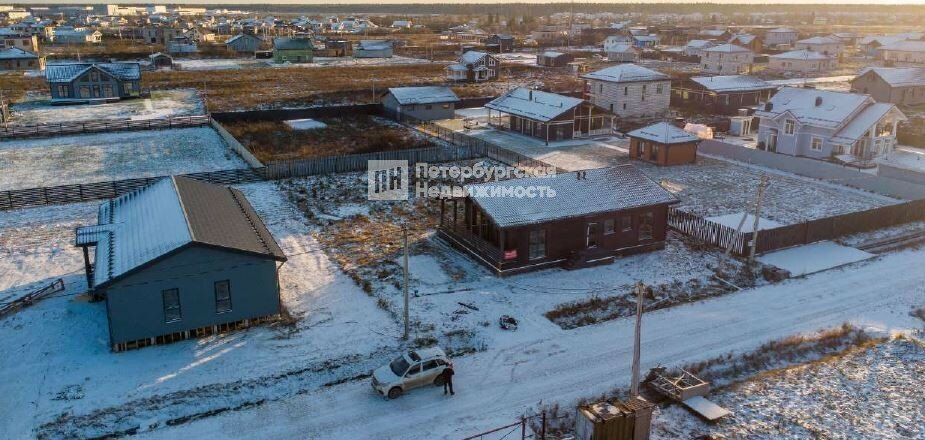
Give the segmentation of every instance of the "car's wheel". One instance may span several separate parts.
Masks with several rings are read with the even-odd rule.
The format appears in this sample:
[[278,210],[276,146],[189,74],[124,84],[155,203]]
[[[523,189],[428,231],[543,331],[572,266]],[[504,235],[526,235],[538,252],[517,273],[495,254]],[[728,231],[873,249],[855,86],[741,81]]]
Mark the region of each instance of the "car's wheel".
[[443,375],[439,375],[434,379],[433,384],[439,387],[444,385],[446,381],[444,376]]
[[402,389],[398,387],[394,387],[389,390],[388,394],[388,398],[391,399],[396,399],[400,397],[402,393]]

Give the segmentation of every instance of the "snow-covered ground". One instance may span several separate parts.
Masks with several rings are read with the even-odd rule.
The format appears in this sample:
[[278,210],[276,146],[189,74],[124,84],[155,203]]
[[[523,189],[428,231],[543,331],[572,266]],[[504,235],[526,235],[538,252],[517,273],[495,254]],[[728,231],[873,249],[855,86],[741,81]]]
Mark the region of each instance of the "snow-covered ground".
[[495,56],[500,59],[503,64],[516,64],[532,66],[537,66],[537,53],[519,52],[512,52],[510,53],[506,53],[496,54]]
[[151,98],[139,99],[129,99],[107,104],[56,106],[51,105],[47,96],[13,105],[10,109],[13,113],[13,123],[19,125],[50,124],[73,122],[86,122],[110,119],[127,119],[140,120],[204,114],[204,106],[198,91],[194,89],[151,91]]
[[[524,411],[542,402],[570,402],[628,385],[632,352],[632,319],[623,319],[567,331],[550,327],[531,329],[482,353],[456,359],[456,397],[444,397],[438,390],[426,388],[412,392],[395,401],[387,401],[374,394],[367,381],[355,381],[303,394],[297,397],[149,433],[145,438],[252,436],[269,437],[299,436],[332,439],[378,438],[423,439],[458,438],[515,421]],[[643,321],[642,371],[657,365],[678,365],[727,353],[752,350],[763,343],[797,333],[832,327],[848,321],[874,332],[909,331],[922,323],[908,314],[911,307],[924,301],[919,267],[925,262],[925,251],[902,252],[869,262],[701,302],[649,313]]]
[[897,339],[862,350],[855,350],[843,356],[766,374],[711,395],[710,399],[732,411],[733,415],[713,425],[704,423],[676,405],[666,408],[655,416],[653,440],[671,440],[709,434],[721,434],[729,438],[770,438],[785,439],[820,438],[853,438],[902,439],[925,438],[925,410],[921,388],[921,378],[925,376],[925,345],[906,339]]
[[758,258],[760,262],[778,267],[789,271],[792,276],[801,276],[872,258],[873,254],[854,248],[827,241],[818,242],[789,248],[764,254]]
[[228,169],[245,168],[247,164],[231,151],[217,133],[208,127],[160,130],[115,132],[46,138],[0,141],[0,190],[6,190],[125,179]]
[[176,59],[173,64],[181,70],[197,71],[220,70],[236,70],[248,67],[258,67],[266,65],[261,60],[240,58],[241,59]]
[[290,127],[295,130],[309,130],[325,128],[328,127],[326,123],[311,118],[288,120],[284,122]]
[[[390,358],[398,344],[396,323],[349,279],[333,267],[310,235],[299,212],[275,188],[275,183],[266,182],[241,187],[290,259],[281,268],[282,301],[289,314],[297,320],[292,324],[266,325],[243,331],[116,354],[109,352],[105,306],[74,295],[85,290],[82,255],[72,244],[74,226],[94,222],[97,204],[91,203],[0,212],[0,237],[4,237],[0,267],[0,299],[15,294],[15,289],[64,276],[67,289],[63,295],[40,302],[0,321],[0,378],[0,431],[5,439],[36,438],[35,429],[52,421],[40,431],[52,437],[87,437],[154,424],[215,409],[250,404],[258,400],[282,398],[363,374]],[[72,417],[57,418],[66,413]]]
[[919,172],[925,172],[925,150],[911,147],[897,147],[894,151],[875,160],[882,164]]
[[[737,230],[742,223],[741,231],[745,233],[753,232],[755,228],[755,216],[752,214],[746,214],[743,211],[719,216],[708,217],[705,219]],[[758,218],[758,231],[772,229],[783,225],[765,218]],[[745,217],[744,224],[742,221],[743,213]]]

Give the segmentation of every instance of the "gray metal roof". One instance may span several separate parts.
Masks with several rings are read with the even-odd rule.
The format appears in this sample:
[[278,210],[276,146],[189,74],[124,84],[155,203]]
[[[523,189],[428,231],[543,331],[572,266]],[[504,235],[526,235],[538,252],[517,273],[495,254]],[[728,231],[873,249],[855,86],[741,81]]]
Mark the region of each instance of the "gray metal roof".
[[775,85],[768,83],[761,79],[753,76],[743,75],[727,75],[723,76],[709,76],[691,77],[690,80],[696,83],[711,91],[718,92],[749,91],[776,89]]
[[39,57],[37,55],[31,52],[15,47],[4,49],[0,49],[0,59],[36,59]]
[[274,49],[283,50],[300,50],[313,49],[313,44],[311,38],[305,37],[278,37],[273,40]]
[[582,78],[596,80],[621,83],[622,82],[647,81],[660,80],[667,80],[671,77],[660,72],[634,64],[620,64],[615,66],[609,67],[582,75]]
[[100,206],[98,225],[77,228],[76,245],[96,244],[94,286],[103,285],[141,268],[173,252],[192,244],[200,244],[285,261],[286,257],[244,196],[237,190],[184,177],[164,178],[146,187],[111,200]]
[[45,72],[46,80],[51,83],[63,83],[70,82],[77,78],[84,73],[95,67],[112,76],[120,80],[138,80],[141,76],[139,63],[77,63],[55,64],[47,64]]
[[398,103],[403,105],[412,104],[422,104],[441,103],[458,102],[459,98],[452,90],[444,86],[423,86],[419,87],[402,87],[388,88],[389,92],[393,95]]
[[[599,213],[617,211],[650,206],[677,203],[678,199],[631,164],[613,167],[561,174],[551,177],[516,179],[465,186],[470,198],[501,228],[535,224]],[[555,191],[555,197],[511,197],[497,196],[505,187],[509,190],[528,186],[547,187]]]
[[859,78],[869,72],[873,72],[891,86],[895,87],[914,86],[921,86],[925,85],[925,67],[894,68],[878,67],[872,67],[864,70],[858,77]]
[[584,101],[581,99],[519,87],[485,104],[486,108],[497,110],[502,112],[543,122],[547,122],[580,105]]
[[626,135],[636,138],[643,139],[662,144],[674,144],[695,142],[699,142],[699,138],[667,122],[660,122],[635,130],[631,131]]

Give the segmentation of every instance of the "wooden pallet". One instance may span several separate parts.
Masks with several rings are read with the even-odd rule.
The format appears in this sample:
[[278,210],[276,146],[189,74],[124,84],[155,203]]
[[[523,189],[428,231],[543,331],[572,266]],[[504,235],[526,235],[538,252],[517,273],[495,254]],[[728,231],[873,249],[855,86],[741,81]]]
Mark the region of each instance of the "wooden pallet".
[[64,284],[63,280],[59,278],[50,284],[39,289],[31,292],[17,299],[5,304],[0,305],[0,318],[16,312],[37,302],[55,293],[64,291]]

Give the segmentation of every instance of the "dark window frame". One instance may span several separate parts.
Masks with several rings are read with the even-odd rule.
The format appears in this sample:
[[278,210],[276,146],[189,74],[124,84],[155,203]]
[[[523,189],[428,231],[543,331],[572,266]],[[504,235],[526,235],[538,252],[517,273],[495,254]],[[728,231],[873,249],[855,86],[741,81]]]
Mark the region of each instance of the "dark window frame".
[[[182,308],[179,288],[171,288],[161,290],[165,324],[166,323],[172,323],[182,321]],[[174,297],[175,301],[171,301],[170,295]]]
[[[216,314],[227,313],[233,311],[233,306],[231,288],[230,280],[227,279],[214,282],[214,294]],[[220,292],[219,287],[223,283],[227,286],[225,291],[227,294],[227,298],[220,298],[219,296]],[[226,307],[222,306],[226,304]]]
[[529,230],[528,237],[528,260],[537,260],[546,258],[547,254],[547,250],[546,229]]

